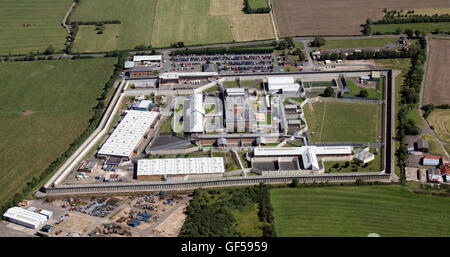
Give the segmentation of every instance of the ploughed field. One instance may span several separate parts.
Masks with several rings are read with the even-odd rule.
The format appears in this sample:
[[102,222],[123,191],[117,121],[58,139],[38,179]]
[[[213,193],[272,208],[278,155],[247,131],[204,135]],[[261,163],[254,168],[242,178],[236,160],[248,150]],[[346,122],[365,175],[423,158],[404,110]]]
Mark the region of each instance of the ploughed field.
[[313,35],[361,35],[361,24],[365,24],[367,17],[377,21],[383,17],[383,9],[387,8],[388,10],[397,9],[432,8],[437,8],[448,7],[449,4],[447,0],[422,1],[423,0],[394,0],[390,1],[382,0],[363,1],[359,0],[342,0],[338,1],[334,0],[273,0],[273,4],[275,16],[278,26],[280,36]]
[[429,62],[427,70],[426,82],[424,92],[423,104],[432,104],[437,105],[446,104],[450,104],[450,83],[449,85],[450,77],[449,65],[450,55],[450,40],[436,40],[434,39],[429,41],[430,53]]
[[371,233],[376,233],[383,237],[392,236],[408,236],[412,237],[419,236],[450,236],[450,198],[430,195],[415,194],[409,186],[391,185],[367,186],[342,187],[338,186],[309,188],[286,188],[270,190],[271,200],[274,210],[275,223],[278,236],[284,237],[289,236],[297,237],[310,236],[350,236],[365,237]]
[[0,93],[0,118],[2,122],[0,129],[0,160],[2,167],[0,174],[0,206],[17,192],[21,191],[26,184],[35,176],[37,177],[79,137],[89,124],[89,120],[93,115],[93,108],[97,103],[96,98],[100,96],[104,85],[112,73],[116,58],[97,58],[93,59],[22,62],[0,64],[0,81],[2,81],[2,89]]

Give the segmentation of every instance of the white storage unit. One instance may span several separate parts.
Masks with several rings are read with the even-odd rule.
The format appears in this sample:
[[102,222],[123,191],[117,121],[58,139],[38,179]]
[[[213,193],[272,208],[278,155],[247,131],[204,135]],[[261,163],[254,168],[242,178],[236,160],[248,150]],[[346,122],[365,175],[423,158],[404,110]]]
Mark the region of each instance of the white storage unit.
[[47,219],[51,219],[53,216],[53,212],[48,210],[41,210],[39,213],[47,217]]
[[4,219],[13,223],[24,226],[29,228],[36,229],[47,221],[47,217],[43,215],[17,207],[13,207],[9,209],[3,214]]

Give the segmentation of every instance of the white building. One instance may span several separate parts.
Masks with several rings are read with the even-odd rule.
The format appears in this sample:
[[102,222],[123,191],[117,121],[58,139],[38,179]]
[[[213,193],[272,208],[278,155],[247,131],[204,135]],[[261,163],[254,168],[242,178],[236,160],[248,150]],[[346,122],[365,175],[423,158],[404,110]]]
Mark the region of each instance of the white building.
[[295,82],[294,78],[292,77],[283,77],[270,76],[267,80],[269,93],[275,93],[281,91],[281,93],[285,94],[296,94],[299,92],[300,88],[299,84]]
[[51,219],[53,216],[53,212],[48,210],[41,210],[39,213],[47,217],[47,219]]
[[203,98],[202,94],[195,94],[191,96],[189,101],[184,110],[184,131],[188,133],[202,133],[204,130],[203,118],[205,114],[205,110],[203,104]]
[[132,155],[135,148],[140,142],[146,133],[157,118],[159,114],[158,112],[146,112],[133,110],[129,110],[125,116],[114,131],[103,145],[99,151],[98,155],[114,156],[123,157],[129,157]]
[[144,55],[140,56],[134,56],[133,58],[133,62],[161,62],[162,58],[162,56],[160,55]]
[[430,166],[438,166],[440,164],[441,156],[430,155],[426,155],[423,159],[423,165]]
[[144,159],[138,160],[137,167],[137,176],[138,180],[144,180],[147,178],[155,177],[172,176],[198,175],[203,174],[217,174],[221,175],[225,172],[224,165],[224,159],[221,157],[203,157],[199,158],[177,158],[155,159]]
[[364,148],[366,149],[359,149],[355,151],[355,153],[354,158],[358,161],[364,164],[374,160],[375,159],[375,155],[374,154],[370,152],[368,148]]
[[7,221],[21,225],[29,228],[36,229],[47,221],[47,217],[43,215],[17,207],[13,207],[9,209],[3,214],[3,218]]

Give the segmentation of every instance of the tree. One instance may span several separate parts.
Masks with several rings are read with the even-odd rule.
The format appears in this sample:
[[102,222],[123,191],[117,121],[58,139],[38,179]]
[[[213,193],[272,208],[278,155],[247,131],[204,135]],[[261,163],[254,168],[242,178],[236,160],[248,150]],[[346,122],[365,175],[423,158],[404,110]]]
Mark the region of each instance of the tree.
[[368,91],[366,89],[362,89],[359,94],[360,97],[367,97],[368,95]]
[[408,38],[412,38],[413,36],[413,31],[411,29],[407,29],[406,28],[405,33],[408,37]]
[[397,27],[395,31],[395,34],[401,34],[403,31],[403,29],[399,27]]
[[49,45],[44,52],[45,55],[50,55],[54,53],[55,51],[52,45]]
[[298,187],[299,183],[299,180],[295,178],[291,180],[293,181],[290,183],[290,187],[294,188]]
[[306,60],[306,56],[303,51],[300,50],[298,55],[299,59],[299,61],[303,62],[304,61]]
[[324,95],[325,97],[329,97],[333,95],[334,93],[334,91],[332,87],[330,86],[328,86],[324,91]]
[[309,44],[313,47],[320,47],[326,44],[326,40],[324,38],[320,37],[317,37]]

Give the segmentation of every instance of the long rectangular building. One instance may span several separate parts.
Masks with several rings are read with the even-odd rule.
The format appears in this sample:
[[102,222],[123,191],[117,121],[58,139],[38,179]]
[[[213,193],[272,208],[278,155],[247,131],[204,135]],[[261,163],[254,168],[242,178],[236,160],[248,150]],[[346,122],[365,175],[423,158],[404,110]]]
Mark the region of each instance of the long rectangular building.
[[224,166],[224,159],[221,157],[203,157],[199,158],[177,158],[155,159],[144,159],[138,160],[137,167],[137,180],[146,180],[154,178],[161,178],[165,176],[182,176],[191,175],[214,174],[222,175],[225,171]]
[[41,214],[36,213],[28,210],[17,207],[13,207],[9,209],[3,214],[3,218],[7,221],[9,221],[29,228],[36,229],[47,221],[47,217]]
[[97,154],[98,155],[109,156],[128,157],[132,156],[136,146],[140,143],[145,134],[150,128],[158,119],[159,113],[157,112],[148,112],[132,110],[129,110],[125,116],[114,131],[103,145]]

